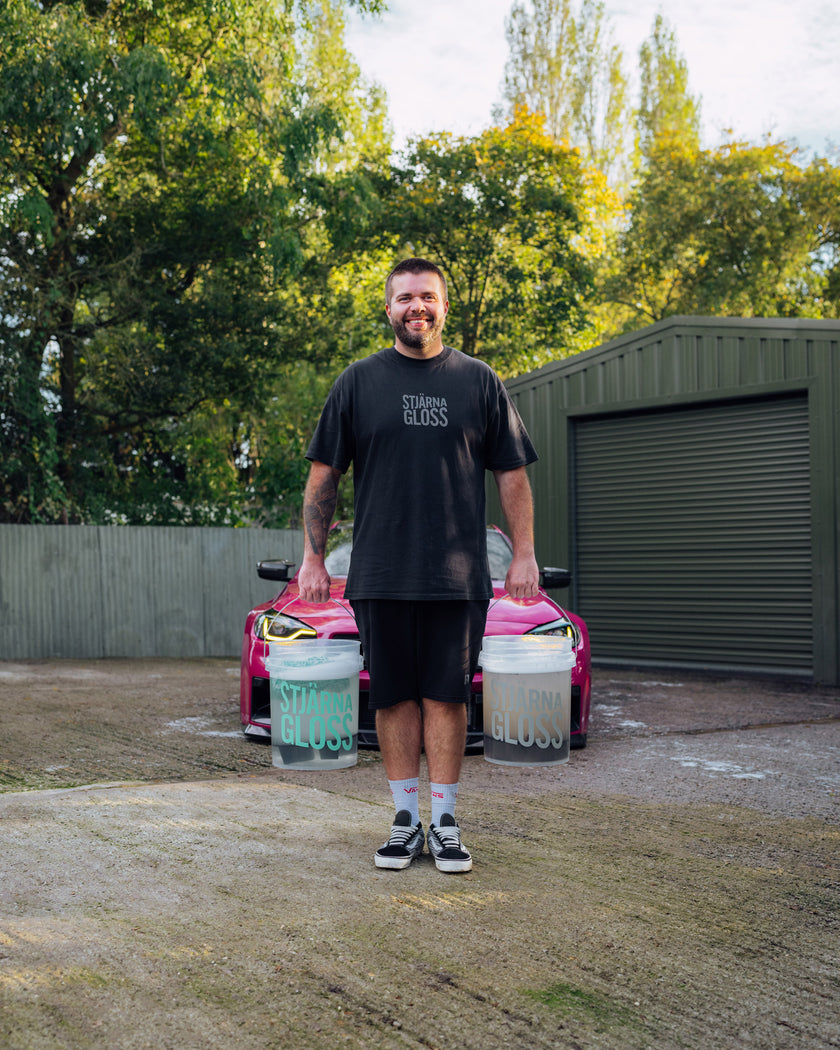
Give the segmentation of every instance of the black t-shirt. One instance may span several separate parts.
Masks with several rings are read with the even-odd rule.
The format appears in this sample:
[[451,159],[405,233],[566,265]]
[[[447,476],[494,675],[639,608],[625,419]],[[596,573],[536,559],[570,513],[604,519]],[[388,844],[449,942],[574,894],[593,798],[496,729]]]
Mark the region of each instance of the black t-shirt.
[[353,462],[355,494],[354,544],[346,592],[347,598],[448,599],[484,599],[493,597],[486,552],[485,470],[510,470],[537,460],[532,443],[498,375],[483,362],[447,347],[431,360],[409,358],[392,347],[350,365],[335,381],[306,455],[344,473]]

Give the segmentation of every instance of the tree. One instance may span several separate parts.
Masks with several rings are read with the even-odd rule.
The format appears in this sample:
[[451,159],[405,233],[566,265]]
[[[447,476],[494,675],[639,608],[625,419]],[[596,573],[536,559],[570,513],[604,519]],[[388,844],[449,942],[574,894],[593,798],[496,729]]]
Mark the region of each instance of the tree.
[[650,37],[641,45],[639,57],[640,79],[640,101],[637,116],[637,148],[643,163],[653,152],[665,143],[678,143],[683,150],[697,150],[700,146],[700,100],[690,93],[687,62],[679,51],[675,33],[661,13],[656,15]]
[[505,23],[509,52],[503,87],[504,103],[497,112],[497,119],[512,118],[519,106],[543,115],[547,133],[559,143],[568,143],[579,148],[587,164],[597,168],[611,181],[622,182],[629,146],[626,133],[630,123],[628,81],[623,68],[623,53],[614,40],[603,0],[582,0],[579,17],[575,17],[570,0],[532,0],[528,5],[518,0]]
[[[352,156],[342,117],[359,140],[385,133],[382,98],[366,94],[357,72],[341,89],[335,77],[319,77],[313,56],[321,46],[336,58],[339,5],[266,5],[253,0],[164,0],[153,5],[135,0],[52,2],[8,1],[0,11],[0,37],[4,41],[0,88],[0,218],[0,435],[3,459],[0,517],[14,521],[92,520],[228,521],[239,475],[234,455],[226,472],[202,471],[208,446],[193,440],[192,423],[207,438],[223,409],[252,402],[302,349],[293,311],[308,294],[331,300],[319,204],[327,181]],[[312,355],[329,360],[343,340],[323,328],[307,342]],[[356,6],[376,11],[380,0],[356,0]]]
[[809,173],[796,163],[796,150],[780,142],[757,146],[735,142],[707,151],[682,149],[663,141],[652,148],[647,167],[630,199],[630,221],[619,242],[617,273],[607,282],[607,300],[628,309],[626,328],[633,328],[677,313],[734,316],[816,316],[823,311],[815,297],[815,282],[828,280],[815,269],[821,241],[815,215],[819,199],[828,213],[827,181],[821,194],[816,193],[816,168]]
[[448,339],[463,352],[489,359],[500,371],[527,370],[557,355],[557,348],[569,343],[585,321],[580,302],[588,286],[587,237],[591,189],[576,152],[558,144],[544,132],[540,119],[523,111],[507,128],[492,128],[473,138],[440,134],[412,142],[381,189],[382,209],[375,221],[384,243],[392,243],[396,253],[425,255],[441,264],[450,282],[451,309],[447,324]]
[[803,207],[809,218],[813,236],[810,255],[809,287],[816,316],[831,318],[840,317],[840,167],[825,158],[815,158],[804,173],[802,195]]

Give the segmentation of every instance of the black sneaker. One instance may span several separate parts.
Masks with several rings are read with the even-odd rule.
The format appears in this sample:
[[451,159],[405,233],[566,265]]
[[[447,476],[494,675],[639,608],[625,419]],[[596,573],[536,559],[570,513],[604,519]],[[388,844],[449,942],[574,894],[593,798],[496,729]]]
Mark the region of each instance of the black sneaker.
[[443,813],[439,826],[431,825],[428,832],[428,848],[434,857],[437,868],[443,872],[454,873],[470,871],[472,867],[472,859],[469,851],[464,848],[461,842],[459,827],[451,814]]
[[411,816],[408,810],[402,810],[396,814],[389,838],[376,852],[374,856],[376,867],[397,870],[407,868],[416,856],[423,852],[424,836],[422,825],[419,821],[416,825],[411,825]]

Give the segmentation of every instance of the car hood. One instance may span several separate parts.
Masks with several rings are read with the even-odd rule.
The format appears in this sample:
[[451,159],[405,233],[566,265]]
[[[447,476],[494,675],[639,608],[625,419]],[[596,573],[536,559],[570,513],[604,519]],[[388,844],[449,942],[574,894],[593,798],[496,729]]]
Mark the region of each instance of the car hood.
[[[300,596],[296,580],[292,580],[271,604],[274,609],[300,620],[327,637],[356,633],[356,628],[350,601],[344,598],[345,577],[332,577],[329,602],[323,603],[306,602]],[[506,593],[501,581],[493,581],[494,596],[489,605],[485,634],[519,634],[563,616],[576,620],[543,592],[531,599],[514,599]]]

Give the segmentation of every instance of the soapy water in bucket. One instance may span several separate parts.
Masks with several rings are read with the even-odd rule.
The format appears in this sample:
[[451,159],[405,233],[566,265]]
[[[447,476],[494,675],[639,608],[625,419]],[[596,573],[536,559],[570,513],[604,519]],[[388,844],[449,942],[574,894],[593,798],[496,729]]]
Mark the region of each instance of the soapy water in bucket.
[[301,643],[273,644],[266,665],[270,678],[272,763],[276,766],[303,769],[347,768],[357,763],[359,672],[362,666],[358,642],[340,640],[319,639]]

